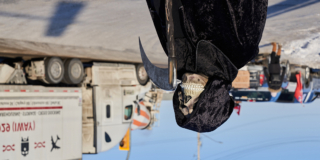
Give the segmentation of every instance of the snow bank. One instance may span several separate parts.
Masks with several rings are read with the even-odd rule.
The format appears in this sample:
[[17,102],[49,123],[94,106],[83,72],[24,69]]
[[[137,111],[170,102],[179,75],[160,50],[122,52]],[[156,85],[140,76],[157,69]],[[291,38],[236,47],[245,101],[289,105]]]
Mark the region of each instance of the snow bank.
[[319,33],[305,39],[297,40],[291,42],[284,45],[283,49],[283,53],[281,57],[281,59],[288,59],[291,63],[303,65],[308,65],[309,67],[316,68],[320,68],[320,35]]

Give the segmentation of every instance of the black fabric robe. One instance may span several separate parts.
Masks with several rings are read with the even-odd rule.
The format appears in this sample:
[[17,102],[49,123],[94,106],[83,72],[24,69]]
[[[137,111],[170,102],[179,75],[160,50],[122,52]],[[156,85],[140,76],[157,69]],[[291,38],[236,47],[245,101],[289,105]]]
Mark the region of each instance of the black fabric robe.
[[[177,124],[181,127],[199,132],[208,132],[214,130],[227,120],[232,112],[234,104],[232,97],[228,96],[231,88],[231,83],[237,75],[237,70],[243,66],[249,61],[255,57],[259,52],[258,46],[261,39],[266,20],[268,0],[173,0],[173,10],[175,46],[176,56],[178,60],[177,65],[178,79],[181,79],[184,73],[188,72],[195,73],[201,73],[209,77],[209,81],[205,87],[205,91],[201,94],[190,117],[186,118],[179,109],[178,91],[180,91],[180,86],[177,88],[173,98],[173,103]],[[146,0],[160,41],[166,54],[168,54],[166,42],[165,0]]]

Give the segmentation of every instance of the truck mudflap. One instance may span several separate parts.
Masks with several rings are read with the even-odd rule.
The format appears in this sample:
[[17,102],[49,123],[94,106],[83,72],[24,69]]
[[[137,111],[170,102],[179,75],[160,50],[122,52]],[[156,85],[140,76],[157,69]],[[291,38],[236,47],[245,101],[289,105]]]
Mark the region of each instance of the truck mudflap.
[[28,160],[35,160],[50,159],[54,160],[61,159],[78,159],[82,157],[81,139],[82,119],[82,97],[80,88],[67,88],[32,86],[5,85],[0,87],[0,159],[17,160],[25,159]]

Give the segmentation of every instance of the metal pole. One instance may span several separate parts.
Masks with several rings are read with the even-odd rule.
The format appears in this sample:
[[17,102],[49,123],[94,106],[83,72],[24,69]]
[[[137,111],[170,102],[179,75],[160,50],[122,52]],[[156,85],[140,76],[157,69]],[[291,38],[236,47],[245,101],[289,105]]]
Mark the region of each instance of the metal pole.
[[173,87],[174,90],[176,88],[177,80],[177,60],[175,55],[175,51],[174,30],[174,25],[172,9],[173,5],[173,0],[166,0],[166,7],[165,5],[166,11],[166,31],[167,41],[168,59],[169,77],[168,82],[169,80],[169,84]]
[[132,148],[131,143],[131,130],[130,133],[130,140],[129,147],[130,145],[129,150],[130,151],[128,151],[126,160],[129,160],[131,148]]
[[200,133],[198,133],[198,155],[197,153],[198,158],[196,159],[200,160],[200,148],[201,144],[200,137]]

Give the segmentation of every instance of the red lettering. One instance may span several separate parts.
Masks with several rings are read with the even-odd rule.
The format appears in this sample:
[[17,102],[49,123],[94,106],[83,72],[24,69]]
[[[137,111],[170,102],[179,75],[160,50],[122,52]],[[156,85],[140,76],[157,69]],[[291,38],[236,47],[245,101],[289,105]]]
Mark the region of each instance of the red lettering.
[[13,133],[14,132],[25,131],[34,131],[35,129],[35,122],[34,120],[32,125],[32,122],[20,122],[18,123],[14,122],[13,121],[11,126],[9,123],[1,123],[0,126],[0,132],[10,132],[12,128]]
[[3,132],[10,132],[10,124],[8,123],[2,123],[1,125],[2,127],[2,131],[0,126],[0,131]]
[[3,122],[2,127],[3,128],[2,132],[5,132],[5,124]]
[[24,123],[25,131],[28,131],[28,123]]
[[24,131],[23,124],[24,123],[18,123],[18,127],[17,131]]
[[29,127],[28,130],[31,131],[32,130],[32,126],[30,121],[29,123]]
[[8,122],[7,124],[6,131],[9,132],[10,132],[10,126]]

